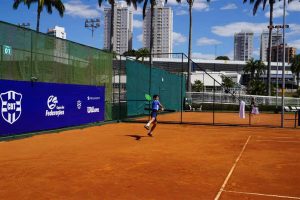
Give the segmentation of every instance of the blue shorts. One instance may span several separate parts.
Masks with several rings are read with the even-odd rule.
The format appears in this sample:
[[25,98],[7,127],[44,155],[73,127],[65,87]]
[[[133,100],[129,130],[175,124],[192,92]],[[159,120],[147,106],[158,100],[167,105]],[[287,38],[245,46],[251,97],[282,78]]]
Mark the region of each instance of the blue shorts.
[[152,110],[151,115],[152,118],[155,118],[155,121],[157,121],[157,114],[158,116],[157,110]]

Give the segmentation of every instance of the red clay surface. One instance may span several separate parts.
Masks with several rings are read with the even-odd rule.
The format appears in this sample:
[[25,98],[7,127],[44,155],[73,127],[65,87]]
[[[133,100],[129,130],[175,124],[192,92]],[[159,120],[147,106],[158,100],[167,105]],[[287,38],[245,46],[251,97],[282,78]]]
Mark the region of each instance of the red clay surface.
[[[268,126],[281,127],[281,115],[279,114],[262,113],[258,115],[251,115],[251,125],[258,126]],[[239,125],[237,124],[244,125],[249,125],[249,112],[244,120],[239,117],[239,113],[216,112],[215,115],[215,123],[218,124]],[[187,123],[189,122],[194,123],[213,124],[213,112],[183,112],[182,120]],[[165,121],[180,122],[181,113],[174,113],[160,114],[158,117],[159,121]],[[295,114],[287,113],[285,115],[284,126],[290,128],[294,127],[295,123]],[[148,117],[136,119],[139,120],[148,120]]]
[[[283,199],[300,199],[300,130],[291,129],[232,127],[222,127],[160,124],[153,138],[147,137],[142,124],[120,123],[63,132],[58,134],[45,134],[24,139],[0,143],[0,199],[106,199],[128,199],[132,200],[149,199],[196,199],[215,199],[222,185],[226,183],[219,199],[252,199],[256,200]],[[225,180],[240,154],[241,155],[227,183]],[[240,153],[245,146],[244,153]]]

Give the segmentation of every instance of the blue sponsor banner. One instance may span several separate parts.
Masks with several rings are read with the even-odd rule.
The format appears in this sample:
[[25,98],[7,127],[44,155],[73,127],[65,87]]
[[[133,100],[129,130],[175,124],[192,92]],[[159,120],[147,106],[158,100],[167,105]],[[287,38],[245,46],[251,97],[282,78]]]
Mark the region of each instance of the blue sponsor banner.
[[85,124],[95,122],[104,121],[105,109],[105,87],[64,84],[33,82],[18,81],[0,80],[0,136],[5,136],[23,133],[54,129]]

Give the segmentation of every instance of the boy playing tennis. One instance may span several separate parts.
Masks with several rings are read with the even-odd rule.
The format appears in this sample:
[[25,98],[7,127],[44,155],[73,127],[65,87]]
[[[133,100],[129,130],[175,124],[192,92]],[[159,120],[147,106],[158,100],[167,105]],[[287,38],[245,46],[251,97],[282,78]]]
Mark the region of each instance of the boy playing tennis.
[[[148,136],[149,136],[153,137],[152,136],[152,134],[155,128],[156,128],[157,122],[157,117],[159,109],[164,110],[164,108],[160,102],[159,101],[159,97],[158,95],[154,95],[153,98],[152,107],[151,118],[149,122],[144,126],[148,131],[149,129]],[[150,130],[150,126],[152,123],[153,125]]]

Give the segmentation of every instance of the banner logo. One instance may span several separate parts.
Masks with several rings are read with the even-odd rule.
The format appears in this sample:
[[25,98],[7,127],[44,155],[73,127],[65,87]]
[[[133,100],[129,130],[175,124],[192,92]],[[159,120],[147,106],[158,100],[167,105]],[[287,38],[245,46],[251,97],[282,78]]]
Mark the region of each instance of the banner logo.
[[91,107],[87,107],[87,112],[88,114],[95,113],[99,113],[100,112],[100,108],[96,108],[93,106]]
[[5,93],[1,93],[0,96],[2,104],[1,109],[2,110],[1,113],[4,120],[10,124],[12,124],[14,123],[20,118],[22,109],[21,104],[22,98],[22,94],[13,91],[9,91]]
[[50,110],[46,110],[45,116],[47,117],[58,116],[56,117],[63,116],[65,114],[64,111],[64,106],[57,106],[58,102],[58,98],[56,96],[50,95],[52,96],[49,96],[47,101],[47,105],[49,109]]
[[80,110],[82,106],[82,103],[79,99],[77,102],[77,109]]

